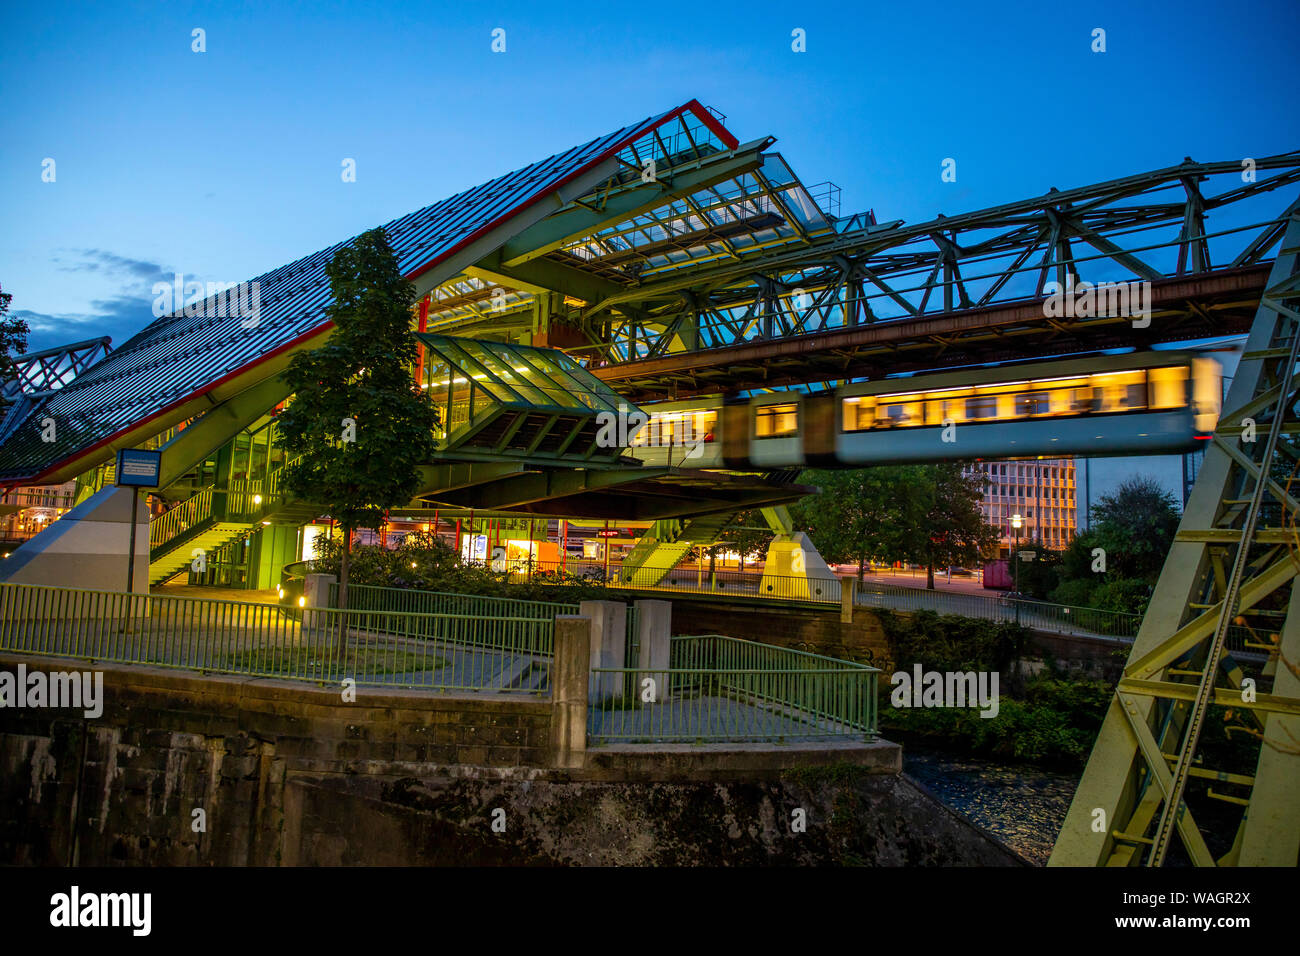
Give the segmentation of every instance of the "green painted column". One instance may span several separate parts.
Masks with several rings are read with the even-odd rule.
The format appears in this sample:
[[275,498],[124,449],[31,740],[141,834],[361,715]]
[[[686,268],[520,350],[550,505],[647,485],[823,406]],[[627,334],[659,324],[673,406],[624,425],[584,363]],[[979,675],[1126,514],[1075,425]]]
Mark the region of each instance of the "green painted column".
[[285,565],[297,560],[298,527],[285,525],[264,526],[254,535],[252,564],[249,575],[250,588],[260,590],[274,588],[279,584],[281,571]]

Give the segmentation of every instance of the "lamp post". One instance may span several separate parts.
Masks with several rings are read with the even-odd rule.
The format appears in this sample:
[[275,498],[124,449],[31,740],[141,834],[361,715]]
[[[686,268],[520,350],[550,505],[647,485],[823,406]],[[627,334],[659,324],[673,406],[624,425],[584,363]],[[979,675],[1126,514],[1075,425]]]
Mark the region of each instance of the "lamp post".
[[1022,516],[1017,513],[1012,515],[1011,520],[1012,527],[1015,532],[1015,573],[1014,582],[1015,604],[1015,623],[1020,624],[1020,596],[1018,579],[1019,575],[1019,544],[1020,530],[1023,524]]

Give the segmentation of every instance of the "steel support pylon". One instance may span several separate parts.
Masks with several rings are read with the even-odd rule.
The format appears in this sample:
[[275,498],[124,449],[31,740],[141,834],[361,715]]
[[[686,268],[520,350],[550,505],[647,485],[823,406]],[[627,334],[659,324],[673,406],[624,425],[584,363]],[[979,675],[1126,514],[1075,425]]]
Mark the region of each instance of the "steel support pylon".
[[1287,210],[1287,227],[1214,436],[1115,694],[1050,859],[1049,865],[1161,865],[1175,860],[1200,865],[1296,865],[1300,846],[1300,547],[1300,277],[1300,201]]

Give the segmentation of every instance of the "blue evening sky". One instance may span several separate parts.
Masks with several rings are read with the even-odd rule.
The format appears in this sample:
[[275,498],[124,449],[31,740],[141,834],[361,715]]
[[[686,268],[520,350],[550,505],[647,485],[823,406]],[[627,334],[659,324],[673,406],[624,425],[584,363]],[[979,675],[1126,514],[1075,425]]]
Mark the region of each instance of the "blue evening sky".
[[[31,349],[109,333],[119,345],[151,319],[151,284],[178,271],[198,280],[241,281],[516,167],[695,97],[721,111],[742,142],[768,133],[807,184],[833,180],[843,188],[843,212],[874,208],[879,218],[917,221],[1178,163],[1268,155],[1300,147],[1293,61],[1300,6],[1293,2],[1047,3],[957,5],[941,3],[534,3],[274,3],[6,4],[0,20],[1,185],[6,226],[0,239],[0,283],[32,327]],[[941,183],[938,169],[945,156],[958,160],[958,182]],[[344,184],[338,174],[345,156],[357,161],[357,183]],[[205,29],[207,53],[191,53],[191,30]],[[504,55],[489,50],[494,27],[507,30]],[[790,51],[794,28],[806,30],[807,53]],[[1106,53],[1090,51],[1095,27],[1106,29]],[[56,160],[56,182],[41,182],[42,160]]]

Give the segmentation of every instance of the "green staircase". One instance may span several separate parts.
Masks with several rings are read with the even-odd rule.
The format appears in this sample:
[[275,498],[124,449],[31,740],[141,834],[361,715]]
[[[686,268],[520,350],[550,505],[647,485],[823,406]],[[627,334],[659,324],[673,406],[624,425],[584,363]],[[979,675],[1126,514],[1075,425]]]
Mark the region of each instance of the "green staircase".
[[675,569],[694,547],[712,545],[739,512],[724,512],[683,519],[672,519],[657,521],[645,532],[624,560],[620,579],[624,585],[652,587],[657,585]]
[[278,472],[265,482],[255,481],[232,482],[231,488],[206,488],[153,519],[150,524],[150,586],[158,586],[190,567],[196,549],[208,555],[265,524],[304,524],[316,518],[318,508],[312,505],[296,501],[288,501],[278,492]]

